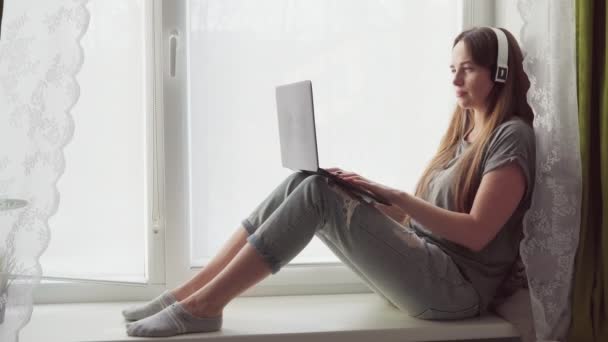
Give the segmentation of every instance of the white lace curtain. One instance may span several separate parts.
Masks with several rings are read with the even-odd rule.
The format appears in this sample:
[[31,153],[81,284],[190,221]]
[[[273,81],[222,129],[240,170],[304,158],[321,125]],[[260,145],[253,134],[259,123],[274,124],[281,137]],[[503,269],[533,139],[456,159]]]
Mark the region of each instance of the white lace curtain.
[[574,263],[579,238],[581,193],[582,189],[578,121],[575,30],[575,2],[570,0],[520,0],[517,5],[524,24],[520,35],[522,47],[525,53],[524,68],[530,79],[531,87],[528,93],[528,100],[535,113],[535,129],[537,141],[537,165],[536,184],[532,206],[526,217],[524,224],[525,237],[521,244],[521,255],[527,271],[531,304],[537,341],[565,341],[571,317],[570,301]]
[[29,322],[32,310],[32,290],[40,282],[41,270],[38,259],[48,245],[50,238],[48,219],[56,212],[59,196],[56,189],[56,184],[64,169],[63,147],[70,141],[73,131],[73,122],[70,116],[70,110],[79,97],[78,85],[74,77],[82,65],[83,56],[79,43],[88,23],[89,16],[85,6],[86,0],[14,0],[5,2],[0,43],[0,136],[2,140],[0,147],[0,268],[0,342],[16,341],[19,330]]

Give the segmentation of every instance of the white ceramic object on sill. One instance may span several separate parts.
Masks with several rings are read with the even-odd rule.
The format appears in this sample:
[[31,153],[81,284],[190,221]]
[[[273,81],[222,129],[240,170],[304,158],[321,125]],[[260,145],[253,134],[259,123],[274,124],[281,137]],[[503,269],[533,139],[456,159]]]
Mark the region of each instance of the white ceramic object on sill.
[[29,203],[26,201],[21,199],[17,199],[3,198],[5,199],[0,198],[0,211],[5,211],[14,209],[18,209],[26,206]]
[[[4,323],[4,318],[6,309],[7,299],[7,290],[8,280],[9,274],[2,271],[2,264],[3,258],[0,258],[0,324]],[[4,198],[0,200],[0,211],[6,211],[25,207],[28,203],[27,201],[20,199],[12,199]]]

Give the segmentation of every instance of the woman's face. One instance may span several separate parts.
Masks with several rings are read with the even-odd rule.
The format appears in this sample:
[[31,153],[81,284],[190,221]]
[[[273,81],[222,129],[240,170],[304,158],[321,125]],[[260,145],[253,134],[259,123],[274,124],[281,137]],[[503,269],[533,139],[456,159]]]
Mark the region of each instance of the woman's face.
[[450,67],[453,75],[453,84],[455,89],[458,105],[465,109],[472,109],[477,111],[486,112],[487,98],[494,85],[493,80],[492,82],[489,68],[483,67],[475,64],[463,40],[460,40],[454,47],[452,53],[452,63]]

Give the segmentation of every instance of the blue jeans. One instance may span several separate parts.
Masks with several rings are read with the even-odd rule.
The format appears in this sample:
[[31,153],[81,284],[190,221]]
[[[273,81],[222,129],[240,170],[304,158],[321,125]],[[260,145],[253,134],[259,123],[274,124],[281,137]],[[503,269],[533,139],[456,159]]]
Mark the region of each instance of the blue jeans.
[[474,288],[462,275],[452,259],[437,246],[418,236],[411,228],[401,225],[373,206],[357,200],[322,176],[297,171],[288,177],[242,222],[249,235],[247,240],[269,264],[273,274],[295,257],[311,240],[316,235],[340,260],[357,274],[371,289],[397,308],[412,316],[423,319],[459,319],[477,316],[479,312],[479,298]]

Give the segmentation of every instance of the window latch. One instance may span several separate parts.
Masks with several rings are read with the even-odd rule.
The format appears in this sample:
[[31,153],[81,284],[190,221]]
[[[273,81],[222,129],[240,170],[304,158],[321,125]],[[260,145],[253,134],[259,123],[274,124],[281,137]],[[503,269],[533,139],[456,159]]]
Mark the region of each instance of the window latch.
[[175,77],[176,71],[176,58],[177,48],[178,38],[179,34],[177,30],[172,30],[170,36],[169,35],[170,51],[170,75],[171,77]]

